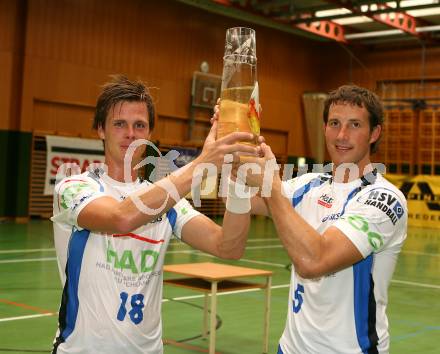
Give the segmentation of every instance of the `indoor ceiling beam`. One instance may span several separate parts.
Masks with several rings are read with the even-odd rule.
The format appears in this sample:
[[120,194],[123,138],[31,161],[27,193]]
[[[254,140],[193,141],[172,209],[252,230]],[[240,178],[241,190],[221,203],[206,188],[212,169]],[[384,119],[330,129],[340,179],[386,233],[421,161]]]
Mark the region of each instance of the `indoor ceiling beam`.
[[[322,16],[316,17],[316,11],[311,12],[307,11],[300,14],[295,15],[295,19],[291,23],[297,23],[310,22],[322,20],[334,20],[347,18],[356,17],[360,15],[360,13],[349,13],[336,15]],[[435,4],[424,4],[422,5],[414,5],[403,8],[400,8],[400,10],[408,11],[424,9],[433,8]],[[374,15],[379,15],[385,13],[396,13],[396,8],[388,7],[386,8],[381,8],[373,11],[369,10],[369,14]],[[334,5],[331,9],[335,9]]]
[[367,11],[362,11],[361,6],[355,5],[351,2],[344,1],[338,0],[327,0],[327,1],[337,5],[345,8],[351,11],[355,14],[366,16],[371,18],[376,21],[384,24],[390,27],[401,30],[413,36],[417,37],[421,36],[416,32],[417,21],[415,18],[403,12],[394,11],[389,13],[376,14],[371,11],[372,7],[376,9],[387,9],[391,7],[383,3],[378,2],[370,3]]
[[[331,21],[327,20],[320,20],[310,23],[290,24],[291,20],[287,20],[272,18],[272,21],[286,24],[293,27],[313,34],[321,37],[339,42],[347,43],[347,42],[344,36],[345,31],[343,26]],[[245,9],[248,11],[255,12],[255,10],[249,6],[245,6],[241,5],[240,1],[222,0],[212,0],[212,2],[225,6],[230,7],[238,7],[241,9]]]
[[212,0],[176,0],[187,5],[196,7],[215,14],[235,19],[241,22],[246,22],[273,29],[287,33],[315,40],[328,41],[326,38],[317,36],[309,32],[304,31],[300,29],[280,21],[276,21],[259,13],[237,6],[239,5],[232,6],[230,1]]
[[[417,20],[413,17],[404,12],[390,12],[392,13],[375,14],[367,15],[376,21],[397,29],[399,29],[413,36],[419,37],[419,35],[416,30]],[[385,4],[379,4],[377,8],[384,9],[389,8],[389,6]]]
[[294,24],[293,26],[306,31],[316,34],[316,35],[340,42],[346,43],[344,27],[334,22],[327,20],[320,20],[320,21],[305,23]]

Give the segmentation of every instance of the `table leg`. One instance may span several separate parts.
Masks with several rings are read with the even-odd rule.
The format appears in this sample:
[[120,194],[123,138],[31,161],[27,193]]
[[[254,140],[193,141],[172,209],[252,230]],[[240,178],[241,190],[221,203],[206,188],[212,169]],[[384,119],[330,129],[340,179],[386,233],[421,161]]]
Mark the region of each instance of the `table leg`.
[[210,333],[209,350],[209,354],[215,354],[216,330],[216,319],[217,295],[216,297],[217,291],[217,283],[218,282],[214,281],[211,284],[211,303],[210,312],[211,310],[210,319]]
[[270,315],[271,293],[271,276],[268,276],[267,279],[266,283],[265,302],[265,312],[264,327],[264,331],[263,352],[264,354],[268,353],[269,337],[269,331]]
[[203,328],[202,337],[203,339],[207,339],[208,335],[208,321],[209,299],[209,295],[210,294],[206,293],[204,295],[204,304],[203,323]]

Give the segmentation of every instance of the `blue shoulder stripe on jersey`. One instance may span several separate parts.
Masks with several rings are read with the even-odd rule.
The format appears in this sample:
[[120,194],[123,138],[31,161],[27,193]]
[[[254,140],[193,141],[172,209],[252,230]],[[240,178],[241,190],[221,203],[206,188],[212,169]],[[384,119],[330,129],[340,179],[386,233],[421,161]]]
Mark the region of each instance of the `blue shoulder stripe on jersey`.
[[280,344],[278,347],[277,354],[284,354],[282,350]]
[[97,175],[97,174],[93,172],[89,172],[88,177],[92,178],[94,180],[99,184],[100,188],[100,192],[104,192],[104,187],[100,181],[99,175]]
[[374,184],[377,178],[377,170],[373,170],[373,171],[366,175],[361,177],[362,184],[358,187],[353,190],[348,196],[347,199],[344,204],[340,215],[341,216],[345,213],[345,209],[349,201],[365,187],[369,185]]
[[348,203],[355,195],[361,191],[362,187],[359,187],[350,192],[350,193],[347,198],[347,199],[344,204],[340,215],[341,216],[345,213],[345,209]]
[[173,208],[171,208],[166,214],[167,217],[170,223],[172,229],[174,232],[174,229],[177,217],[177,213],[175,209]]
[[374,283],[371,272],[373,263],[373,256],[370,254],[367,258],[353,265],[354,287],[354,310],[357,339],[363,354],[378,354],[377,344],[378,342],[378,337],[376,329],[376,303],[374,295]]
[[306,194],[313,188],[321,186],[324,183],[329,180],[331,179],[329,178],[324,178],[321,176],[316,178],[315,178],[305,185],[297,190],[293,195],[292,199],[292,203],[293,207],[296,207],[303,199],[305,195]]
[[81,231],[76,230],[72,232],[68,248],[68,257],[66,265],[66,280],[63,291],[61,304],[59,314],[59,326],[60,334],[54,344],[53,354],[57,352],[57,347],[69,337],[75,328],[79,305],[78,294],[79,277],[80,277],[82,261],[86,244],[88,240],[90,231],[85,229]]

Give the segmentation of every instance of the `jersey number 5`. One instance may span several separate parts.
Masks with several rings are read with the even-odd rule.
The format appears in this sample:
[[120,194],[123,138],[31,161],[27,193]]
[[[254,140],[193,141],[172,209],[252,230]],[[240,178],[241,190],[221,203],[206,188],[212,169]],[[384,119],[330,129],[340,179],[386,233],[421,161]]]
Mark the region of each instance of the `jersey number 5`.
[[[140,294],[135,294],[131,296],[131,310],[129,311],[129,315],[132,322],[137,325],[143,320],[143,314],[142,310],[144,306],[143,299],[144,301],[144,295]],[[118,311],[117,318],[119,321],[123,321],[125,318],[127,313],[126,304],[129,295],[125,292],[120,293],[121,304]]]
[[294,313],[298,313],[300,310],[303,303],[303,299],[302,294],[304,294],[304,286],[298,283],[297,287],[294,293],[293,305],[293,309]]

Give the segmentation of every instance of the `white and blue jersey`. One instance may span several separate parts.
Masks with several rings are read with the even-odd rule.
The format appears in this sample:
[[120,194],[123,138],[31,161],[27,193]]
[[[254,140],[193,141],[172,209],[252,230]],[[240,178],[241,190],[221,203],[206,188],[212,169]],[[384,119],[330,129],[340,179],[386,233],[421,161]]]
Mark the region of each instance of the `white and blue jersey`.
[[59,327],[54,343],[53,353],[60,354],[74,353],[137,354],[143,353],[156,354],[163,354],[161,314],[162,286],[163,279],[162,270],[166,250],[172,234],[180,238],[183,225],[198,214],[184,198],[165,214],[129,233],[109,235],[80,228],[76,221],[81,210],[93,200],[104,196],[122,200],[146,185],[138,181],[127,184],[115,181],[105,174],[99,176],[88,172],[81,175],[66,178],[56,186],[54,197],[54,237],[60,273],[64,287],[59,313]]
[[365,259],[346,269],[314,279],[305,279],[298,275],[292,267],[287,320],[285,329],[280,340],[279,354],[358,354],[377,353],[384,354],[389,352],[389,341],[388,322],[386,314],[388,286],[393,273],[399,252],[406,237],[407,223],[407,207],[405,198],[399,190],[379,174],[370,174],[367,179],[363,178],[347,183],[335,183],[329,175],[310,173],[284,183],[284,191],[295,209],[312,227],[322,234],[331,226],[337,227],[356,247]]

